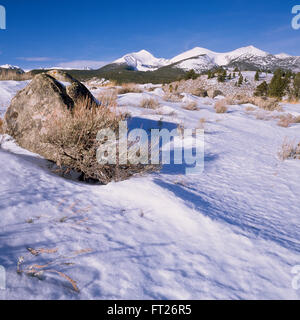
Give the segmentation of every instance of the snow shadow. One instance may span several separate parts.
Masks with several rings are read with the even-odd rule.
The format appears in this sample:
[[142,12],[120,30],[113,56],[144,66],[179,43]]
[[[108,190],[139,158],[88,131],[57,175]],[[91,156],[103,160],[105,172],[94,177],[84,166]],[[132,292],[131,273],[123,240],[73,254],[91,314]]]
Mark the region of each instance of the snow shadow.
[[249,206],[249,212],[246,214],[235,208],[230,208],[230,210],[223,207],[218,207],[215,202],[211,202],[208,200],[208,195],[195,188],[170,183],[157,178],[153,181],[161,187],[170,191],[177,197],[183,200],[187,206],[198,211],[202,214],[216,221],[224,222],[232,226],[236,227],[240,234],[255,237],[261,238],[268,241],[272,241],[283,247],[296,252],[300,252],[299,234],[293,235],[277,229],[269,224],[267,220],[262,217],[258,217],[257,215],[251,215],[251,209]]
[[[154,129],[163,130],[161,129],[166,129],[170,132],[175,129],[177,129],[177,124],[171,122],[141,118],[137,117],[132,117],[128,122],[128,130],[139,129],[143,129],[147,132],[149,144],[151,140],[151,130]],[[174,149],[171,144],[170,157],[170,164],[165,164],[162,166],[161,173],[172,175],[185,174],[187,169],[195,167],[195,165],[189,165],[184,162],[184,151],[181,152],[182,156],[182,164],[175,164],[175,153]],[[215,160],[218,157],[215,155],[206,155],[204,161],[207,162]],[[159,144],[159,148],[161,151],[164,145],[162,139],[160,139]],[[173,138],[170,140],[173,141]],[[200,159],[197,160],[200,161]]]

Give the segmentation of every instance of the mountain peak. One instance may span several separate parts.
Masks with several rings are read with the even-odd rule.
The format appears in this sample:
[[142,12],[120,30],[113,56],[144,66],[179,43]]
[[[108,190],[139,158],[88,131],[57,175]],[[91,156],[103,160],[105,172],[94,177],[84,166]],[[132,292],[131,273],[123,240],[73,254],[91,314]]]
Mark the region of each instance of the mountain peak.
[[279,53],[281,54],[276,54],[275,57],[282,59],[286,58],[290,58],[291,56],[285,53]]
[[231,52],[232,53],[244,54],[248,54],[260,56],[267,56],[269,53],[257,48],[252,45],[250,45],[248,46],[242,47]]
[[[273,55],[267,52],[257,48],[252,45],[248,45],[229,52],[215,52],[205,48],[197,46],[178,55],[169,60],[161,58],[154,57],[151,53],[144,49],[137,52],[130,53],[115,61],[115,63],[124,63],[136,70],[141,71],[153,71],[158,69],[163,66],[174,64],[179,68],[186,70],[194,69],[200,71],[211,69],[220,66],[226,66],[232,63],[243,63],[245,62],[252,65],[256,68],[266,68],[267,65],[270,69],[279,66],[283,68],[289,68],[289,58],[299,59],[299,57],[293,57],[283,53],[277,55]],[[300,61],[296,60],[296,65],[298,65]]]
[[136,70],[141,71],[148,71],[152,70],[152,71],[157,69],[168,64],[167,60],[162,58],[158,58],[154,57],[151,53],[144,49],[137,52],[130,53],[115,61],[113,62],[116,63],[125,63],[129,66]]

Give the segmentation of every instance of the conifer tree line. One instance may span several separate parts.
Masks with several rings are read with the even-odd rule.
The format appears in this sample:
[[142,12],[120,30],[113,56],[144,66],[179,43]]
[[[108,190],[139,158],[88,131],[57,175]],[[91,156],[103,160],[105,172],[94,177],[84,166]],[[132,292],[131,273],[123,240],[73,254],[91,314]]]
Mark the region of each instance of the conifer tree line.
[[273,97],[281,99],[283,96],[287,95],[291,100],[293,99],[298,100],[300,97],[300,73],[296,74],[290,71],[286,71],[279,69],[274,72],[272,80],[269,84],[265,81],[258,85],[254,94],[256,96],[265,96]]

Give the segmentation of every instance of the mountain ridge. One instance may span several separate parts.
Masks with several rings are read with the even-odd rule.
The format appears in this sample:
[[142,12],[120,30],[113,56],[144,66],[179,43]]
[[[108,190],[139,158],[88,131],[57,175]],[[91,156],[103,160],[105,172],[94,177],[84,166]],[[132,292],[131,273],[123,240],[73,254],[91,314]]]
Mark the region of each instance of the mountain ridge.
[[153,71],[172,64],[176,67],[186,71],[192,69],[198,72],[206,71],[215,67],[220,67],[244,65],[252,66],[253,70],[259,69],[266,70],[268,69],[273,70],[277,68],[290,69],[294,71],[300,71],[300,57],[296,56],[292,56],[285,53],[275,54],[275,55],[250,45],[250,46],[243,47],[227,52],[215,52],[205,48],[197,47],[182,53],[170,59],[161,58],[157,58],[144,49],[138,52],[129,53],[111,63],[114,64],[127,64],[129,68],[138,71]]

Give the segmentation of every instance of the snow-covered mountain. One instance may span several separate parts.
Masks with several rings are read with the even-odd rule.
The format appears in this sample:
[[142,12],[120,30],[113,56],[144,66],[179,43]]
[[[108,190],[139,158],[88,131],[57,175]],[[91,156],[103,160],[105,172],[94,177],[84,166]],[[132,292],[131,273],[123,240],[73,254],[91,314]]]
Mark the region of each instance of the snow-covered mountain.
[[13,66],[9,64],[3,64],[5,65],[0,65],[0,68],[6,69],[10,69],[15,70],[15,69],[19,69],[21,68],[17,66]]
[[5,65],[0,65],[0,69],[14,70],[20,72],[24,73],[22,72],[24,72],[20,67],[11,65],[9,64],[3,64]]
[[129,66],[138,71],[152,71],[156,70],[161,67],[169,64],[169,61],[165,59],[161,58],[157,58],[152,55],[152,54],[145,50],[141,50],[141,51],[128,54],[117,60],[113,62],[118,64],[122,63],[126,63]]
[[228,52],[221,53],[212,51],[206,48],[196,47],[180,54],[171,59],[157,58],[145,50],[142,50],[136,53],[130,53],[113,62],[116,64],[126,64],[135,70],[142,71],[153,71],[158,69],[161,67],[170,65],[185,70],[193,69],[199,72],[221,66],[238,66],[247,69],[268,69],[273,70],[277,68],[291,69],[295,71],[300,71],[300,57],[296,57],[283,53],[275,55],[269,53],[261,50],[253,46],[247,46]]
[[185,70],[194,69],[197,71],[201,71],[211,69],[212,67],[225,66],[237,66],[246,69],[268,69],[273,70],[277,68],[291,69],[295,71],[300,71],[300,58],[291,56],[283,53],[277,55],[273,55],[252,46],[247,46],[228,52],[222,53],[214,52],[204,48],[197,47],[191,50],[185,52],[169,60],[173,63],[176,63],[176,66]]

